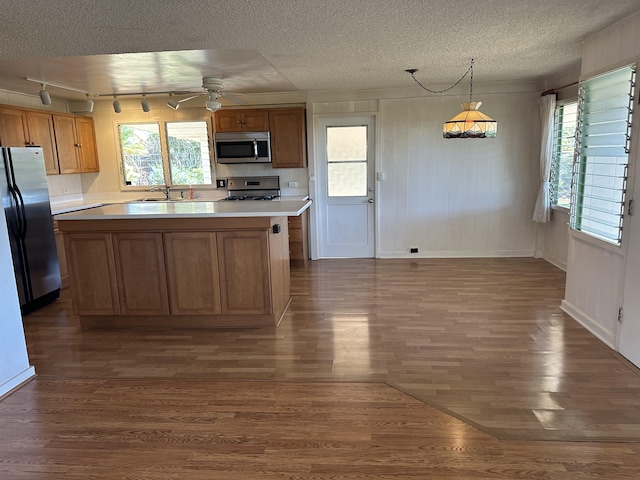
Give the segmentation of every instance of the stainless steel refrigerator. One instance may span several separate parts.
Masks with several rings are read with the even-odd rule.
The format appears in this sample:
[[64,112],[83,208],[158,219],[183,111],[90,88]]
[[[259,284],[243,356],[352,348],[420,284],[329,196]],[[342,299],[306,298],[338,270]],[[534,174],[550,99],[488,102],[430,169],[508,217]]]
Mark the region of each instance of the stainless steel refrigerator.
[[0,191],[7,223],[17,285],[22,312],[26,314],[58,298],[60,293],[61,283],[45,168],[42,149],[38,147],[12,148],[1,148],[2,159],[0,163]]

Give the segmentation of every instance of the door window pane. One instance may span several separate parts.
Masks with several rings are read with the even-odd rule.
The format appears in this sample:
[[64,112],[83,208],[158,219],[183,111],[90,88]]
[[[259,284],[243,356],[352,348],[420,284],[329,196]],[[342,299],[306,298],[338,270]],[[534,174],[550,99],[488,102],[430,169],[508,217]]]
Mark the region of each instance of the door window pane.
[[350,126],[348,127],[327,127],[328,188],[328,197],[347,196],[367,196],[367,126]]
[[192,121],[188,122],[167,122],[166,127],[169,152],[169,160],[171,181],[171,185],[188,185],[211,184],[211,167],[207,125],[206,121]]
[[156,122],[148,124],[125,124],[119,125],[119,132],[125,185],[139,186],[156,185],[166,184],[162,160],[159,130],[159,126]]

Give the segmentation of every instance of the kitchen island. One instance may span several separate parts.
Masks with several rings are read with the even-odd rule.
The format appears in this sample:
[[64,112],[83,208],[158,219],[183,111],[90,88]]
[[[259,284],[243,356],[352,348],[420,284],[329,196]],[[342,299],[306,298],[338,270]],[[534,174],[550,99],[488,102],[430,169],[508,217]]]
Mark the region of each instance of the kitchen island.
[[290,301],[289,256],[287,217],[299,215],[311,206],[311,201],[282,201],[244,202],[163,201],[116,204],[56,216],[59,229],[63,232],[74,310],[83,326],[98,327],[253,327],[278,324]]

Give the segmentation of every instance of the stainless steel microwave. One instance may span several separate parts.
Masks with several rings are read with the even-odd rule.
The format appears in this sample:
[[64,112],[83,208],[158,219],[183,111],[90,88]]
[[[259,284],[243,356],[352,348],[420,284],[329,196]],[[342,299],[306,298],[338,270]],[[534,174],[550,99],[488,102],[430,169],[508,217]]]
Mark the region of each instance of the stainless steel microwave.
[[271,159],[270,136],[269,132],[238,132],[236,133],[216,133],[214,139],[216,159],[217,163],[223,164],[246,163],[270,163]]

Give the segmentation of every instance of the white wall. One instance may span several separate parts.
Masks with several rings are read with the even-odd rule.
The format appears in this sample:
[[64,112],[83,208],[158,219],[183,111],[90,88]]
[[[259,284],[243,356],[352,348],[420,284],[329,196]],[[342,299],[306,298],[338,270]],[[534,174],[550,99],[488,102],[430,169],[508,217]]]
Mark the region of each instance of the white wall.
[[[341,92],[316,92],[310,95],[308,108],[315,122],[323,116],[372,114],[377,116],[377,137],[376,170],[385,173],[385,180],[376,182],[377,234],[376,256],[384,257],[534,256],[535,228],[531,218],[539,182],[540,121],[536,101],[543,88],[538,83],[474,85],[474,100],[484,102],[480,110],[498,121],[498,134],[496,139],[442,139],[442,123],[461,111],[460,103],[469,99],[465,88],[456,89],[456,94],[430,95],[417,88],[393,90]],[[312,140],[309,148],[311,172],[318,173],[313,154],[318,147]],[[411,247],[418,247],[419,254],[409,254]],[[311,236],[315,237],[314,219],[312,215]],[[312,256],[317,259],[317,252],[312,241]],[[312,180],[311,188],[312,194],[315,186]]]
[[10,248],[4,209],[0,209],[0,276],[3,280],[0,292],[0,303],[2,310],[0,317],[0,397],[35,375],[34,368],[29,365],[25,339]]
[[[615,348],[617,343],[618,327],[617,317],[618,309],[622,305],[626,262],[626,252],[629,242],[628,228],[624,228],[622,248],[613,247],[572,231],[569,237],[566,290],[562,308],[589,329],[611,347]],[[640,13],[608,28],[585,41],[581,74],[586,77],[612,69],[626,63],[637,61],[640,54]],[[630,167],[630,176],[627,191],[628,198],[632,198],[634,186],[640,184],[639,171],[637,167],[640,124],[635,117],[632,135],[633,143],[629,159]],[[625,217],[625,224],[639,221],[637,217]]]

